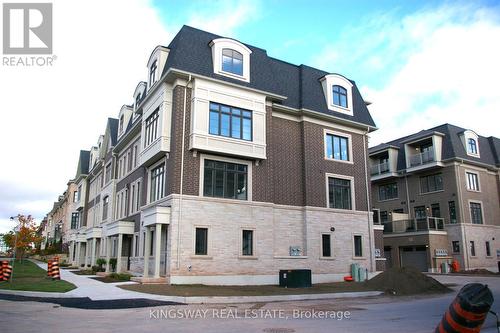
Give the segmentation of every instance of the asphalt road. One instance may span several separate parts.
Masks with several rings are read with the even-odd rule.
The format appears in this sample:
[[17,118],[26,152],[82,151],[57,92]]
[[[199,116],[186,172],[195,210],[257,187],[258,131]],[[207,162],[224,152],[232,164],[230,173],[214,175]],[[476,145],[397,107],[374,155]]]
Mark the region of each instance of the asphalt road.
[[[240,333],[251,332],[283,333],[308,332],[432,332],[441,319],[442,315],[457,293],[446,294],[446,295],[418,297],[380,297],[357,299],[243,304],[233,305],[167,305],[145,308],[106,310],[87,310],[64,307],[63,305],[29,301],[14,301],[0,300],[0,324],[2,332],[141,332],[236,332]],[[492,309],[500,313],[500,277],[438,277],[442,282],[458,284],[455,289],[469,282],[476,282],[488,284],[496,300]],[[494,316],[489,316],[481,332],[496,332]]]

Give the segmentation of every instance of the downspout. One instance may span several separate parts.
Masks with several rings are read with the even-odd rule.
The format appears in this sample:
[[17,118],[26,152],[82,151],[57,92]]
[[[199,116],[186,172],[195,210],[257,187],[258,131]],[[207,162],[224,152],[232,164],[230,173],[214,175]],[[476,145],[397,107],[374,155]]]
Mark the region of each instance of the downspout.
[[181,166],[180,175],[179,208],[178,226],[177,241],[177,266],[176,264],[177,269],[180,269],[180,253],[181,235],[180,231],[182,218],[182,209],[183,187],[184,160],[185,140],[186,113],[187,103],[187,89],[189,84],[192,80],[191,73],[185,86],[184,92],[183,113],[182,135],[181,152]]
[[409,192],[408,185],[408,177],[406,171],[405,174],[405,181],[406,197],[407,209],[408,219],[411,219],[410,202]]
[[[461,219],[461,225],[460,227],[462,235],[464,254],[464,263],[465,267],[464,268],[468,270],[470,267],[469,255],[467,238],[465,230],[465,213],[463,200],[462,191],[461,174],[459,169],[457,165],[456,169],[457,177],[457,191],[459,196],[459,200]],[[461,159],[461,166],[463,166],[463,159]]]
[[374,265],[375,261],[374,256],[374,244],[373,240],[374,234],[373,224],[370,218],[370,206],[371,208],[369,188],[370,186],[368,173],[367,166],[367,148],[366,137],[369,133],[369,129],[367,126],[367,131],[363,135],[363,140],[364,162],[364,166],[366,185],[367,210],[367,217],[369,233],[370,258],[370,270],[372,273],[375,269]]

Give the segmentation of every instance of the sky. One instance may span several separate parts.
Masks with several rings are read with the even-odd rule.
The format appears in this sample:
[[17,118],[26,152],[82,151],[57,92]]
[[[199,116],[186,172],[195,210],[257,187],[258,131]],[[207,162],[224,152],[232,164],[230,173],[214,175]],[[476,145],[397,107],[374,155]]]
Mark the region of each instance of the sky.
[[52,67],[8,67],[0,64],[0,90],[1,102],[0,139],[3,155],[0,165],[0,233],[12,229],[9,217],[19,214],[32,214],[39,221],[52,208],[52,204],[66,188],[67,181],[75,176],[79,149],[90,149],[104,133],[107,117],[116,117],[122,105],[132,103],[132,94],[138,82],[146,79],[148,57],[156,45],[167,45],[184,24],[238,40],[267,50],[268,55],[295,64],[305,64],[333,73],[343,74],[356,82],[365,100],[372,102],[369,109],[379,129],[371,134],[370,146],[446,122],[475,130],[479,135],[500,137],[500,92],[497,80],[500,76],[500,4],[495,1],[342,1],[334,0],[300,1],[296,0],[234,1],[158,1],[140,0],[118,1],[73,1],[53,0],[53,54],[57,56]]

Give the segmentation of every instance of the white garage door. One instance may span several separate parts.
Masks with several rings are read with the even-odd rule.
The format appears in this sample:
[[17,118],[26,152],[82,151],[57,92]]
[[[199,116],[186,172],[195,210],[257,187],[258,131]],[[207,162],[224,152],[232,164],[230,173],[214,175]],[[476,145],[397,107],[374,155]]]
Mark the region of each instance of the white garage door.
[[415,246],[413,247],[401,247],[400,249],[401,263],[401,267],[409,267],[411,266],[419,270],[424,272],[428,271],[427,254],[427,248],[424,246]]

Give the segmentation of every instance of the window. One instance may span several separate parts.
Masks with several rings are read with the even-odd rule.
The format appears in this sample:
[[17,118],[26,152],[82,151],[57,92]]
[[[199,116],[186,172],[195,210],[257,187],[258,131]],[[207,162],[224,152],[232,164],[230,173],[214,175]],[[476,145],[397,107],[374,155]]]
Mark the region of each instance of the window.
[[208,228],[196,228],[195,231],[195,255],[207,255],[208,253]]
[[489,257],[491,256],[490,242],[488,241],[485,242],[486,256]]
[[420,220],[424,220],[427,218],[427,214],[426,207],[424,206],[418,206],[414,208],[415,215],[415,219]]
[[124,115],[122,115],[120,116],[119,125],[119,132],[121,133],[123,132],[124,122]]
[[141,188],[140,190],[141,183],[140,179],[137,181],[131,184],[130,189],[131,193],[130,198],[131,196],[130,205],[130,213],[132,214],[138,212],[140,209],[140,196]]
[[450,223],[453,224],[457,223],[456,210],[455,202],[453,201],[449,201],[448,204],[450,220]]
[[134,257],[139,257],[139,235],[134,235]]
[[351,181],[346,179],[335,178],[330,177],[328,178],[329,196],[329,208],[344,209],[352,210],[351,195]]
[[204,179],[203,190],[204,196],[226,198],[243,200],[247,200],[247,165],[238,164],[211,160],[205,160],[204,165]]
[[136,144],[135,146],[134,144],[133,151],[133,166],[134,168],[137,167],[138,163],[138,144]]
[[361,257],[363,256],[362,245],[362,236],[360,235],[355,235],[354,238],[354,256],[357,257]]
[[439,203],[433,203],[435,204],[431,204],[431,211],[432,217],[440,218],[441,216],[440,207]]
[[348,145],[349,141],[347,137],[337,136],[339,135],[326,134],[326,148],[327,158],[338,160],[347,161],[349,160],[349,156]]
[[471,221],[472,221],[473,224],[483,224],[482,214],[482,210],[481,203],[475,202],[470,202]]
[[384,223],[388,221],[388,212],[386,211],[380,211],[380,219],[382,223]]
[[398,198],[398,188],[397,183],[393,183],[389,184],[381,185],[379,187],[379,201],[394,199]]
[[247,110],[237,108],[211,102],[210,107],[209,132],[210,134],[252,141],[252,112]]
[[109,196],[105,196],[103,200],[103,209],[102,214],[103,212],[102,219],[105,220],[106,220],[108,216],[109,198]]
[[73,214],[72,212],[71,223],[71,229],[78,229],[79,225],[79,216],[80,216],[79,212],[74,212]]
[[253,230],[243,230],[242,233],[242,255],[245,256],[253,256]]
[[322,234],[322,257],[330,257],[332,256],[331,245],[331,235],[329,234]]
[[77,194],[78,192],[78,197],[77,201],[80,201],[81,200],[82,190],[82,186],[81,184],[78,188]]
[[150,194],[150,202],[153,202],[160,199],[164,196],[164,164],[162,164],[155,168],[151,171]]
[[420,177],[420,181],[421,193],[425,193],[438,191],[443,190],[443,186],[442,175],[440,174],[435,174],[433,175],[432,175]]
[[222,70],[227,72],[241,76],[243,75],[243,55],[235,50],[225,48],[222,51]]
[[78,202],[78,191],[74,191],[73,194],[73,201],[74,203]]
[[150,88],[156,81],[156,77],[157,65],[157,61],[155,60],[152,64],[150,68],[149,78]]
[[470,241],[470,255],[474,257],[475,255],[476,257],[475,247],[475,243],[474,241]]
[[336,105],[346,108],[348,107],[347,98],[347,90],[341,86],[337,85],[333,85],[332,87],[333,93],[332,92],[333,100],[333,104]]
[[107,184],[111,179],[111,162],[107,164],[105,168],[105,184]]
[[460,248],[459,241],[452,241],[452,249],[453,253],[460,253]]
[[471,138],[470,137],[467,141],[467,149],[469,154],[473,154],[477,155],[478,153],[477,147],[477,143],[475,139]]
[[478,174],[470,172],[466,172],[467,182],[467,189],[473,191],[479,191],[479,183]]
[[158,130],[159,112],[159,108],[158,108],[146,119],[145,124],[145,132],[144,147],[146,147],[156,140],[158,136]]

